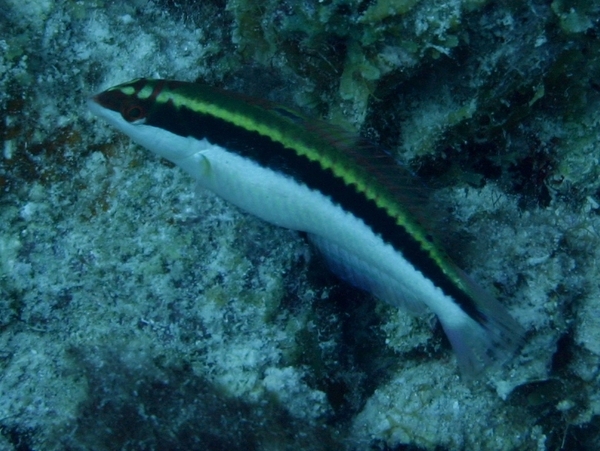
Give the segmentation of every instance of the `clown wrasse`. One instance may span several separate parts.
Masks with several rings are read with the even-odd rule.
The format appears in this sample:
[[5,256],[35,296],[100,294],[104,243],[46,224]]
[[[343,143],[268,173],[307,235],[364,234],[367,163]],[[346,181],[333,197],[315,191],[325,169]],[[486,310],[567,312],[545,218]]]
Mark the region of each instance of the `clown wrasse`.
[[420,194],[412,176],[396,164],[387,154],[358,138],[352,138],[321,121],[315,121],[284,107],[199,84],[167,80],[138,79],[110,88],[89,100],[89,109],[143,146],[181,167],[205,187],[244,210],[273,224],[307,233],[312,242],[319,248],[336,274],[390,304],[419,311],[428,306],[437,316],[456,353],[460,367],[466,375],[476,374],[488,364],[505,358],[518,346],[522,338],[521,327],[494,298],[483,291],[455,265],[412,207]]

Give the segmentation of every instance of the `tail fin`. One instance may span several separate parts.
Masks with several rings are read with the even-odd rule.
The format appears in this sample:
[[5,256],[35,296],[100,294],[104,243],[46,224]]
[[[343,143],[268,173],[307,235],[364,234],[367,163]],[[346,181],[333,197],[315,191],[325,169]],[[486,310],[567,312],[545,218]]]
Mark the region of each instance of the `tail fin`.
[[509,360],[523,343],[524,330],[498,301],[478,287],[465,273],[462,281],[469,286],[469,290],[472,294],[478,313],[476,318],[466,315],[464,321],[444,322],[444,318],[439,318],[443,328],[455,352],[462,375],[468,378],[472,378],[487,369],[499,366]]

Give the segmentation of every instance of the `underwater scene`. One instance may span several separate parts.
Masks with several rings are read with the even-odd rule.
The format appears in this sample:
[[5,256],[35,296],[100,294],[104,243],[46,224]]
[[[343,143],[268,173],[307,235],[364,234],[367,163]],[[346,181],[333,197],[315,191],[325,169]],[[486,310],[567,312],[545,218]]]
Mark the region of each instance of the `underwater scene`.
[[263,0],[129,0],[0,0],[0,451],[108,450],[303,450],[312,451],[593,450],[600,448],[600,0]]

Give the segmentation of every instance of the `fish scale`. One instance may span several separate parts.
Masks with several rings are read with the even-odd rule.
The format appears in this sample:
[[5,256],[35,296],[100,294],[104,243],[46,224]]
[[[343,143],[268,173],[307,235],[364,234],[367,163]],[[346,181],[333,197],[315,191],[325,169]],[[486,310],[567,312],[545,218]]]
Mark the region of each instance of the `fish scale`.
[[476,285],[447,255],[433,233],[425,226],[415,205],[421,202],[419,183],[381,150],[359,138],[321,121],[313,120],[284,107],[200,84],[169,80],[139,79],[108,89],[88,101],[91,111],[131,137],[136,142],[179,166],[205,187],[242,209],[276,225],[304,232],[324,255],[334,273],[388,303],[420,312],[427,306],[436,314],[456,353],[463,374],[473,376],[491,364],[507,359],[522,342],[523,330],[500,303]]

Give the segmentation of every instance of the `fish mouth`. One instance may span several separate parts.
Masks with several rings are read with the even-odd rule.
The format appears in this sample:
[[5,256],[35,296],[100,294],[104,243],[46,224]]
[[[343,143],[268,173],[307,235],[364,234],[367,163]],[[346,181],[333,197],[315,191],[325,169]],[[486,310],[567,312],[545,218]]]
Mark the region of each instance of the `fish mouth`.
[[89,110],[96,115],[101,116],[104,109],[100,104],[98,101],[97,95],[95,95],[90,97],[86,99],[86,104]]
[[110,110],[108,110],[100,103],[98,99],[98,95],[93,95],[95,96],[90,97],[86,100],[86,104],[89,110],[95,115],[102,118],[106,118],[110,115],[108,114]]

